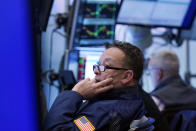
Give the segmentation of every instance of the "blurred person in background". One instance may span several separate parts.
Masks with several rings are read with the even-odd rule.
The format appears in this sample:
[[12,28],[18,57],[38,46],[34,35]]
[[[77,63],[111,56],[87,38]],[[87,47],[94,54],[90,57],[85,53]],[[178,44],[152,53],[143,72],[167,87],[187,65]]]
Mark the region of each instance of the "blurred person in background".
[[153,55],[151,59],[149,60],[148,69],[152,82],[155,88],[151,93],[151,96],[161,112],[165,112],[169,120],[171,119],[174,114],[181,110],[193,109],[194,111],[196,108],[196,89],[186,84],[182,79],[179,74],[179,67],[180,69],[179,61],[177,56],[174,52],[166,50],[165,50]]

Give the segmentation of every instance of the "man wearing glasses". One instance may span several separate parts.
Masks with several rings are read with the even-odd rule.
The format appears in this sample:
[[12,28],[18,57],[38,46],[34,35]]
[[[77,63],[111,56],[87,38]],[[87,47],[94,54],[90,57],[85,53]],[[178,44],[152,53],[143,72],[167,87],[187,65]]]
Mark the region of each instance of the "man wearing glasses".
[[[66,130],[70,131],[81,130],[85,130],[90,131],[95,130],[106,131],[111,130],[127,131],[130,127],[130,123],[134,120],[142,118],[146,113],[143,102],[138,92],[138,83],[142,74],[143,70],[143,55],[141,51],[136,47],[128,43],[116,42],[104,51],[99,60],[98,64],[93,66],[93,70],[95,74],[95,78],[91,80],[88,78],[81,81],[73,87],[72,91],[65,91],[58,96],[51,108],[46,118],[46,130]],[[87,102],[83,102],[84,99]]]

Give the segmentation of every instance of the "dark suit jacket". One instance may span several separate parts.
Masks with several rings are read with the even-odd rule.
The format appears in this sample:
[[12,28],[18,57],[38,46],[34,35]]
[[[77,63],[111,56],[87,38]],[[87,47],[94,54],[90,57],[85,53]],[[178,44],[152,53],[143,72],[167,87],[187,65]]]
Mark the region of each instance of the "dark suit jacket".
[[147,110],[147,116],[149,117],[153,117],[155,119],[155,123],[153,125],[155,126],[155,130],[153,131],[170,131],[169,126],[169,125],[165,116],[161,113],[156,105],[152,99],[150,95],[151,94],[146,93],[141,87],[139,87],[141,96],[144,102],[146,110]]

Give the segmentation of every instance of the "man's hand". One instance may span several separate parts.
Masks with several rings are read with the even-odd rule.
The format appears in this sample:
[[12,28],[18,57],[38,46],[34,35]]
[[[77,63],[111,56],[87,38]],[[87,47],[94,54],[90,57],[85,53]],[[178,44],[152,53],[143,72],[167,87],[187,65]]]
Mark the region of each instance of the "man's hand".
[[85,99],[89,99],[97,95],[97,94],[105,92],[113,88],[113,85],[111,85],[112,81],[112,78],[109,78],[100,82],[97,82],[97,84],[95,79],[91,80],[89,78],[85,78],[87,79],[81,81],[74,86],[72,90],[73,91],[75,91],[81,94],[84,98]]

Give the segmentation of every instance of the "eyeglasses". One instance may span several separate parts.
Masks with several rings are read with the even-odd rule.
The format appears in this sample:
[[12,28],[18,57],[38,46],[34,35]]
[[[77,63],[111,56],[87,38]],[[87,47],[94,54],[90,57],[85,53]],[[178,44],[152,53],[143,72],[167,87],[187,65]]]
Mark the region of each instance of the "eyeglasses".
[[93,72],[96,68],[97,69],[101,72],[103,72],[107,69],[121,70],[128,70],[130,69],[123,68],[113,67],[109,66],[105,65],[107,66],[101,65],[93,65]]

